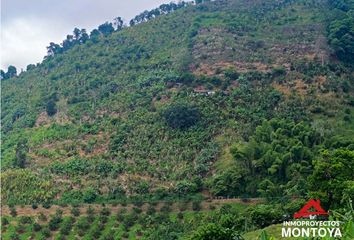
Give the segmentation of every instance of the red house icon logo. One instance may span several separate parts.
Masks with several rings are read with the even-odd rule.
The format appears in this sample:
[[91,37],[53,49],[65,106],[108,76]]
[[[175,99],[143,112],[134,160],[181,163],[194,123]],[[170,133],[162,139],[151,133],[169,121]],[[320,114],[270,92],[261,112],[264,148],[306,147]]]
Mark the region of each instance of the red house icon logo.
[[[312,199],[308,201],[308,202],[302,209],[294,214],[294,218],[309,217],[307,216],[314,215],[328,215],[328,214],[320,205],[320,201],[319,199],[317,200]],[[312,212],[311,213],[310,209],[313,208],[316,210]]]

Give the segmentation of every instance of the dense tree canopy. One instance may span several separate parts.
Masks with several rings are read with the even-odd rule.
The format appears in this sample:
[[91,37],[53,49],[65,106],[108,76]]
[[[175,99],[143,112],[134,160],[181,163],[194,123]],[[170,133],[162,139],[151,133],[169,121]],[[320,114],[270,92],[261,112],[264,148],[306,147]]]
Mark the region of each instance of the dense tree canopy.
[[173,128],[185,129],[190,127],[196,124],[199,120],[201,116],[200,115],[199,111],[196,107],[181,103],[177,103],[179,104],[174,104],[170,106],[165,110],[164,109],[163,115],[168,125]]
[[317,159],[314,163],[314,169],[311,179],[312,190],[320,197],[324,198],[325,202],[330,206],[340,205],[340,203],[346,202],[349,198],[353,201],[354,195],[352,195],[354,186],[354,177],[353,173],[354,171],[353,167],[354,159],[354,151],[346,149],[336,149],[338,150],[330,151],[326,150],[322,152],[321,157]]
[[52,116],[56,114],[57,111],[55,102],[52,100],[51,100],[47,103],[46,107],[46,111],[48,115],[48,116]]
[[105,23],[98,26],[98,31],[104,35],[105,36],[110,35],[113,31],[114,33],[114,28],[112,23],[106,22]]
[[0,74],[1,74],[0,78],[1,76],[1,80],[4,80],[17,76],[17,70],[15,66],[10,65],[7,70],[7,72],[6,72],[3,70],[2,69]]
[[329,42],[333,47],[339,59],[349,63],[354,63],[354,12],[353,10],[346,13],[343,18],[336,20],[332,21],[329,26]]
[[27,139],[20,139],[16,146],[16,159],[13,166],[21,168],[25,168],[25,167],[27,156],[26,156],[29,150],[27,143]]

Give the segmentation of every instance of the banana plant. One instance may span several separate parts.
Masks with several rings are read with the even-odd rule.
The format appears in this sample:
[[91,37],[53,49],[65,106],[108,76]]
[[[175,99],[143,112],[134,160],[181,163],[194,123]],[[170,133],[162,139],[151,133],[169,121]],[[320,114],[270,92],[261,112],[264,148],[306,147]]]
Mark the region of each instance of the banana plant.
[[347,207],[345,208],[345,212],[344,214],[337,212],[339,211],[334,211],[332,212],[334,217],[338,220],[342,222],[343,222],[342,228],[343,232],[343,238],[341,239],[347,240],[354,239],[354,211],[353,207],[352,200],[350,199],[347,204]]

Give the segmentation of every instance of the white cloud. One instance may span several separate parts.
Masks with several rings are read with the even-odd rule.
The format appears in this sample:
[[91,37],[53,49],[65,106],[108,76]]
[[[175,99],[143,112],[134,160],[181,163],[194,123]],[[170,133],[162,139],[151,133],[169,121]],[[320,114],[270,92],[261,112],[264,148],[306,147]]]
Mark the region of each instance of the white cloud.
[[21,68],[25,69],[28,64],[40,62],[46,54],[46,47],[51,42],[59,43],[76,27],[81,28],[85,28],[89,31],[106,21],[110,21],[115,17],[120,16],[127,20],[144,10],[153,8],[165,2],[171,2],[168,0],[147,0],[149,1],[133,0],[126,1],[118,0],[102,0],[98,1],[94,0],[64,0],[58,1],[36,0],[27,1],[19,0],[1,0],[1,52],[1,69],[7,69],[8,65],[14,65],[20,70]]
[[46,47],[51,41],[58,42],[63,38],[62,32],[66,29],[59,24],[55,24],[44,21],[42,19],[30,18],[17,18],[3,25],[1,31],[1,69],[6,69],[8,65],[14,64],[20,71],[21,68],[25,69],[28,64],[40,62],[46,54]]

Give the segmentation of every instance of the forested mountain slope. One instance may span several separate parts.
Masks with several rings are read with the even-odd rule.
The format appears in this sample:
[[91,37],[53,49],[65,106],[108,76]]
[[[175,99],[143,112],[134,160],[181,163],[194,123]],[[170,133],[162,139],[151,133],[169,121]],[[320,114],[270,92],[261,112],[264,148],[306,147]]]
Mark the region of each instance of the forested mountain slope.
[[[2,80],[2,198],[5,203],[22,204],[49,202],[75,202],[118,201],[133,197],[147,199],[179,198],[200,193],[210,195],[240,197],[321,196],[324,204],[336,206],[353,194],[354,116],[353,73],[353,11],[349,1],[229,0],[186,5],[177,10],[107,34],[99,34],[64,51],[51,53],[42,62],[17,76]],[[322,175],[324,169],[341,174],[340,180]],[[340,168],[331,169],[334,163]]]

